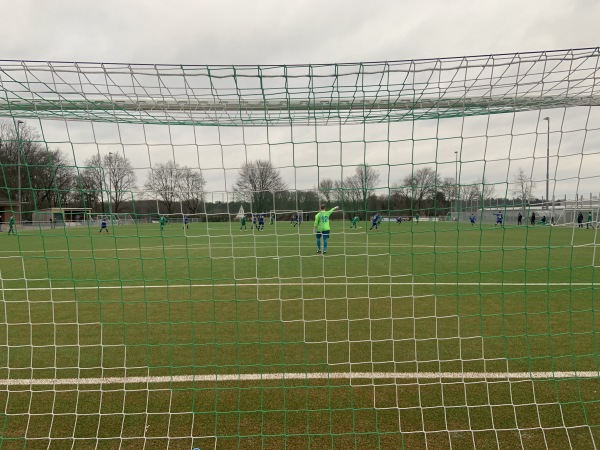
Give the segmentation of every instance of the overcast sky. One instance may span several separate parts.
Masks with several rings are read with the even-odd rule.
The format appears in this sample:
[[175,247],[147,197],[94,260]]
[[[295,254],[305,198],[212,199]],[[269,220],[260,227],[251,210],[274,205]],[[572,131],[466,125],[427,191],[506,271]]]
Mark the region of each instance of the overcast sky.
[[30,59],[108,62],[196,64],[264,64],[321,63],[390,60],[588,47],[596,46],[600,41],[597,21],[600,16],[600,2],[580,0],[549,1],[465,1],[433,0],[420,2],[391,0],[370,2],[349,0],[329,1],[305,0],[297,2],[273,1],[233,1],[95,0],[11,1],[3,0],[3,19],[0,29],[0,44],[3,59]]
[[[95,0],[5,1],[0,36],[0,59],[181,64],[298,64],[397,60],[589,47],[600,44],[599,2],[581,0],[532,2],[522,1],[332,1],[154,1]],[[178,129],[174,134],[180,138],[182,145],[175,158],[180,162],[208,168],[206,175],[214,191],[231,186],[235,180],[235,169],[242,153],[223,155],[223,150],[200,155],[197,148],[186,148],[185,130]],[[517,164],[508,165],[508,159],[517,156],[501,152],[504,144],[499,141],[498,152],[491,145],[484,159],[476,145],[466,146],[461,161],[461,180],[474,181],[485,167],[486,179],[505,181]],[[114,127],[103,125],[94,139],[88,124],[73,125],[66,139],[66,126],[44,122],[48,139],[75,141],[75,157],[79,162],[94,151],[87,143],[105,138],[107,152],[115,142],[120,143]],[[591,159],[583,160],[581,136],[575,132],[568,136],[557,132],[550,141],[558,147],[559,139],[567,154],[574,153],[575,159],[563,161],[566,177],[591,176],[592,183],[578,188],[587,193],[598,183]],[[293,150],[305,158],[292,162],[295,166],[316,164],[333,165],[319,172],[318,177],[340,177],[341,166],[360,163],[365,150],[344,148],[345,155],[339,157],[339,150],[325,153],[327,160],[321,160],[307,147]],[[522,164],[540,180],[544,178],[543,152],[545,144],[535,134],[539,127],[540,113],[518,119],[530,135],[521,139],[530,148]],[[394,148],[394,164],[438,162],[444,175],[454,176],[454,150],[449,147],[441,152],[425,145],[414,156],[405,148]],[[144,137],[151,147],[127,148],[126,154],[139,169],[169,158],[169,140]],[[316,184],[316,173],[313,169],[296,167],[284,172],[289,185],[302,188]],[[278,154],[270,154],[277,165],[288,166],[292,150],[283,143]],[[396,167],[387,172],[382,166],[384,185],[391,185],[405,174]],[[390,150],[386,146],[372,152],[373,164],[386,164]],[[548,111],[553,124],[564,123],[565,110]],[[243,150],[262,158],[269,152],[260,146]],[[556,188],[558,194],[577,189],[572,180]],[[589,110],[581,113],[573,131],[585,126]],[[599,114],[592,114],[588,128],[600,127]],[[289,130],[269,134],[269,142],[278,140],[278,133],[289,136]],[[436,120],[419,126],[424,130],[437,128]],[[215,141],[212,130],[206,132],[206,143],[212,145]],[[312,130],[299,130],[295,136],[311,136]],[[600,143],[600,136],[592,134],[587,141]],[[476,128],[481,123],[474,119],[468,123]],[[501,125],[510,115],[495,120]],[[133,126],[130,133],[142,133]],[[240,139],[233,137],[232,143],[241,143]],[[566,143],[570,138],[574,142],[570,148]],[[214,155],[227,157],[210,160]],[[237,131],[226,131],[235,137]]]

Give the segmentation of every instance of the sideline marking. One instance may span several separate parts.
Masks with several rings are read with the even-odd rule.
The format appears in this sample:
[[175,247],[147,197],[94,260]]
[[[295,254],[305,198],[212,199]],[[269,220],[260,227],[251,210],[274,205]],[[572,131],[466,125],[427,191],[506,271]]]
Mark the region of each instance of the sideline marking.
[[191,375],[169,376],[87,378],[4,379],[0,380],[0,386],[69,385],[124,384],[138,384],[208,382],[257,381],[306,380],[357,380],[408,379],[513,379],[521,380],[538,379],[600,378],[600,371],[558,371],[556,372],[346,372],[286,373],[267,373],[208,375]]
[[[488,286],[517,286],[521,287],[532,286],[576,286],[591,287],[600,286],[600,281],[596,283],[582,282],[565,283],[559,282],[531,282],[526,283],[508,282],[414,282],[307,282],[285,283],[235,283],[193,284],[161,285],[85,286],[57,287],[48,286],[42,287],[0,288],[0,291],[38,291],[87,290],[106,290],[121,289],[125,290],[136,289],[208,288],[227,287],[272,287],[295,286],[384,286]],[[8,282],[25,281],[22,277],[18,279],[3,279],[4,283]],[[45,280],[26,279],[30,283],[40,282]]]

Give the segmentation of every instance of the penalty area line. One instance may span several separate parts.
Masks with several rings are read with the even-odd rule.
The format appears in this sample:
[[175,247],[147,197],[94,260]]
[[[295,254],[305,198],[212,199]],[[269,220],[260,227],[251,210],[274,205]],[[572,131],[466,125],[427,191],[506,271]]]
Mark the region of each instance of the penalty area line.
[[49,386],[72,385],[138,384],[193,383],[237,382],[244,381],[324,380],[376,380],[409,379],[459,379],[470,380],[497,379],[517,380],[598,378],[600,375],[599,371],[558,371],[554,372],[330,372],[302,373],[270,373],[195,375],[163,376],[131,377],[66,378],[20,379],[0,379],[0,386]]
[[[576,282],[570,283],[564,282],[530,282],[526,283],[514,282],[308,282],[286,283],[250,283],[245,282],[241,283],[188,284],[160,285],[134,285],[100,286],[88,286],[56,287],[51,286],[41,287],[0,288],[0,291],[52,291],[75,290],[111,290],[120,289],[124,290],[141,289],[155,289],[208,288],[255,287],[315,286],[505,286],[528,287],[549,287],[558,286],[567,287],[571,286],[590,287],[600,286],[600,282],[596,283],[586,282]],[[23,279],[5,279],[4,282],[11,281],[23,281]],[[38,280],[29,280],[30,283],[40,282]]]

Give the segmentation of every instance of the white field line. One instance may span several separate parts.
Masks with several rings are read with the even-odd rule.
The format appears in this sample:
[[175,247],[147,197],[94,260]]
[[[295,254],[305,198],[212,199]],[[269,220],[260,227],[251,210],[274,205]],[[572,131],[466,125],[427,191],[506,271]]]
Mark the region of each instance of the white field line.
[[[480,283],[476,282],[365,282],[328,282],[324,283],[310,282],[284,283],[243,283],[203,284],[137,285],[109,286],[55,287],[48,286],[42,287],[2,288],[0,291],[46,291],[83,290],[110,290],[121,289],[125,290],[138,289],[143,289],[206,288],[229,287],[263,287],[306,286],[406,286],[514,286],[522,287],[527,286],[580,286],[587,287],[600,286],[600,281],[596,283],[570,283],[548,282],[532,283],[484,282]],[[9,281],[24,281],[24,279],[3,279],[5,283]],[[30,283],[40,280],[29,280],[28,281]]]
[[[241,245],[237,245],[229,243],[213,243],[211,244],[200,244],[160,246],[114,248],[72,249],[32,250],[0,250],[0,254],[15,254],[7,257],[18,257],[22,254],[41,254],[64,253],[80,253],[85,252],[89,253],[106,252],[151,251],[198,249],[256,249],[256,246]],[[349,244],[345,245],[337,244],[329,244],[329,248],[392,248],[396,247],[401,248],[413,248],[452,249],[461,250],[470,248],[475,249],[523,249],[528,250],[577,248],[584,247],[595,247],[600,245],[596,243],[590,243],[575,245],[553,246],[532,246],[528,247],[518,246],[484,245],[465,245],[461,244],[453,245],[400,244],[390,244],[365,243],[363,244]],[[292,248],[299,249],[304,246],[298,244],[294,245],[278,244],[277,248]],[[287,255],[281,257],[293,257],[299,255]],[[238,256],[238,258],[243,258],[246,256]]]
[[0,379],[0,386],[42,386],[77,385],[129,384],[200,383],[252,381],[314,380],[382,380],[405,379],[462,379],[466,380],[503,379],[512,380],[588,378],[600,378],[600,371],[558,371],[556,372],[332,372],[302,373],[269,373],[201,375],[126,377],[80,378],[10,379]]

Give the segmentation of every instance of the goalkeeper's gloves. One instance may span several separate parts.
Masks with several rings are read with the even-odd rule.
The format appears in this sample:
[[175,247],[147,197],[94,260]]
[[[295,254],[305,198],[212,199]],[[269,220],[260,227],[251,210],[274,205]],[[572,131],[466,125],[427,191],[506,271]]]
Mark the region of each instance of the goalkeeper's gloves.
[[313,227],[313,234],[316,234],[316,230],[317,231],[315,227]]

